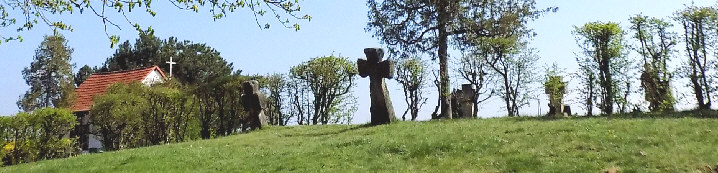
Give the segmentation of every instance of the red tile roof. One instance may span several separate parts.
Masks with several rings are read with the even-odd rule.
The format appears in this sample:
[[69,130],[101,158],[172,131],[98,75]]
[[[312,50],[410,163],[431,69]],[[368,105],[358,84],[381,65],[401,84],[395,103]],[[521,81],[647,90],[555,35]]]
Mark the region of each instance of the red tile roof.
[[72,108],[73,112],[89,111],[92,106],[94,97],[98,96],[103,95],[110,86],[116,83],[122,82],[123,83],[129,83],[135,81],[140,82],[146,78],[152,71],[157,70],[164,79],[165,75],[162,71],[157,65],[152,67],[144,68],[132,70],[120,71],[97,73],[90,75],[76,90],[76,99],[74,104]]

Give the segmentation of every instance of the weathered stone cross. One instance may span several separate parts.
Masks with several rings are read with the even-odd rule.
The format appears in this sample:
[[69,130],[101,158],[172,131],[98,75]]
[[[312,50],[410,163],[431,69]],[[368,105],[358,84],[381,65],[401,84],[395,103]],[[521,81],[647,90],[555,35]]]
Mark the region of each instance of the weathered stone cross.
[[170,61],[165,62],[168,64],[169,64],[170,68],[170,72],[169,76],[172,77],[173,65],[178,63],[174,62],[173,62],[172,58],[174,57],[170,57]]
[[382,61],[384,52],[381,48],[367,48],[363,50],[367,59],[358,59],[357,63],[359,75],[363,78],[369,76],[370,82],[370,90],[371,106],[370,110],[371,114],[371,124],[374,125],[386,124],[391,123],[391,120],[394,119],[394,110],[389,95],[384,78],[393,78],[393,63],[389,60]]

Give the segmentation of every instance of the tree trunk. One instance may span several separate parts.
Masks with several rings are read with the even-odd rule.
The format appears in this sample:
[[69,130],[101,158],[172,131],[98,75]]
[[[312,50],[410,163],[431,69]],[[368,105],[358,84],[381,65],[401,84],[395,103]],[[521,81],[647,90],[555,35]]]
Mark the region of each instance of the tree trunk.
[[593,109],[594,87],[594,83],[595,79],[593,74],[590,74],[589,79],[588,89],[587,108],[587,116],[593,116]]
[[473,94],[471,98],[473,106],[473,112],[472,117],[474,118],[478,118],[478,101],[479,89],[478,85],[474,85],[477,86],[476,89]]
[[704,73],[698,73],[703,71],[700,65],[700,59],[698,53],[697,46],[699,48],[697,39],[695,26],[689,23],[683,22],[686,45],[686,50],[688,51],[688,55],[691,61],[691,67],[692,73],[690,77],[691,82],[698,105],[698,109],[706,109],[711,107],[705,103],[704,98],[702,79],[704,77],[698,77]]
[[420,103],[418,90],[419,89],[413,91],[414,94],[413,95],[414,102],[413,100],[413,106],[411,114],[412,118],[412,119],[410,120],[415,121],[418,116],[419,106]]
[[703,25],[704,24],[700,23],[698,25],[698,32],[696,32],[696,33],[700,42],[696,44],[700,44],[701,52],[703,56],[703,62],[699,63],[701,72],[702,85],[703,85],[705,92],[705,96],[707,100],[705,104],[703,109],[710,109],[711,105],[711,95],[712,97],[710,86],[707,80],[707,75],[706,73],[708,64],[707,59],[706,47],[707,45],[705,41],[705,36],[704,32]]
[[318,123],[318,118],[320,118],[321,114],[320,107],[321,107],[320,105],[322,97],[318,96],[315,96],[314,105],[314,111],[312,119],[312,125],[317,125]]
[[602,99],[601,107],[601,111],[606,114],[608,115],[612,115],[613,113],[614,95],[611,72],[610,69],[610,63],[608,55],[598,55],[604,57],[598,57],[602,60],[601,61],[599,65],[600,77],[602,78],[601,83],[601,87],[605,90],[605,94]]
[[[511,101],[510,96],[511,98],[510,85],[508,80],[508,74],[504,73],[502,75],[504,86],[504,99],[507,112],[507,116],[512,117],[514,117],[513,107],[511,105]],[[507,72],[506,66],[504,66],[504,72]]]
[[448,13],[446,8],[445,1],[439,1],[437,8],[438,12],[438,53],[440,69],[440,99],[442,112],[440,118],[452,119],[452,114],[450,92],[450,80],[448,74],[448,34],[446,26],[448,25]]

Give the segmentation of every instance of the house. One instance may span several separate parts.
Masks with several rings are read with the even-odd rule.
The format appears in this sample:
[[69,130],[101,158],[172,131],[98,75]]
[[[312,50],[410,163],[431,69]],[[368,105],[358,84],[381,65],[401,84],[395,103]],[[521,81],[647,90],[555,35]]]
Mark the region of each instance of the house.
[[72,111],[78,118],[79,123],[72,132],[70,136],[79,137],[79,143],[83,150],[93,151],[102,148],[101,142],[99,141],[97,136],[91,134],[90,118],[89,112],[92,107],[94,98],[104,95],[108,88],[117,83],[123,83],[140,82],[148,86],[157,83],[163,82],[166,76],[158,66],[151,67],[122,71],[96,73],[89,76],[75,91],[76,95],[76,99],[72,107]]

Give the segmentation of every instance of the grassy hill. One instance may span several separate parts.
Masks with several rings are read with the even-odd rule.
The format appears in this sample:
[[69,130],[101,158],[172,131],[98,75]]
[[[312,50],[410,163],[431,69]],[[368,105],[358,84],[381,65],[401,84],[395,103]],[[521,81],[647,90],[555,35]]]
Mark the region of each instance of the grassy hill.
[[696,118],[578,118],[554,120],[533,118],[507,118],[418,122],[402,122],[377,127],[336,125],[322,126],[271,127],[263,130],[216,139],[142,148],[97,154],[83,155],[71,158],[44,161],[1,168],[0,172],[202,172],[372,172],[527,172],[594,172],[616,168],[621,172],[683,172],[708,171],[718,166],[718,119]]

